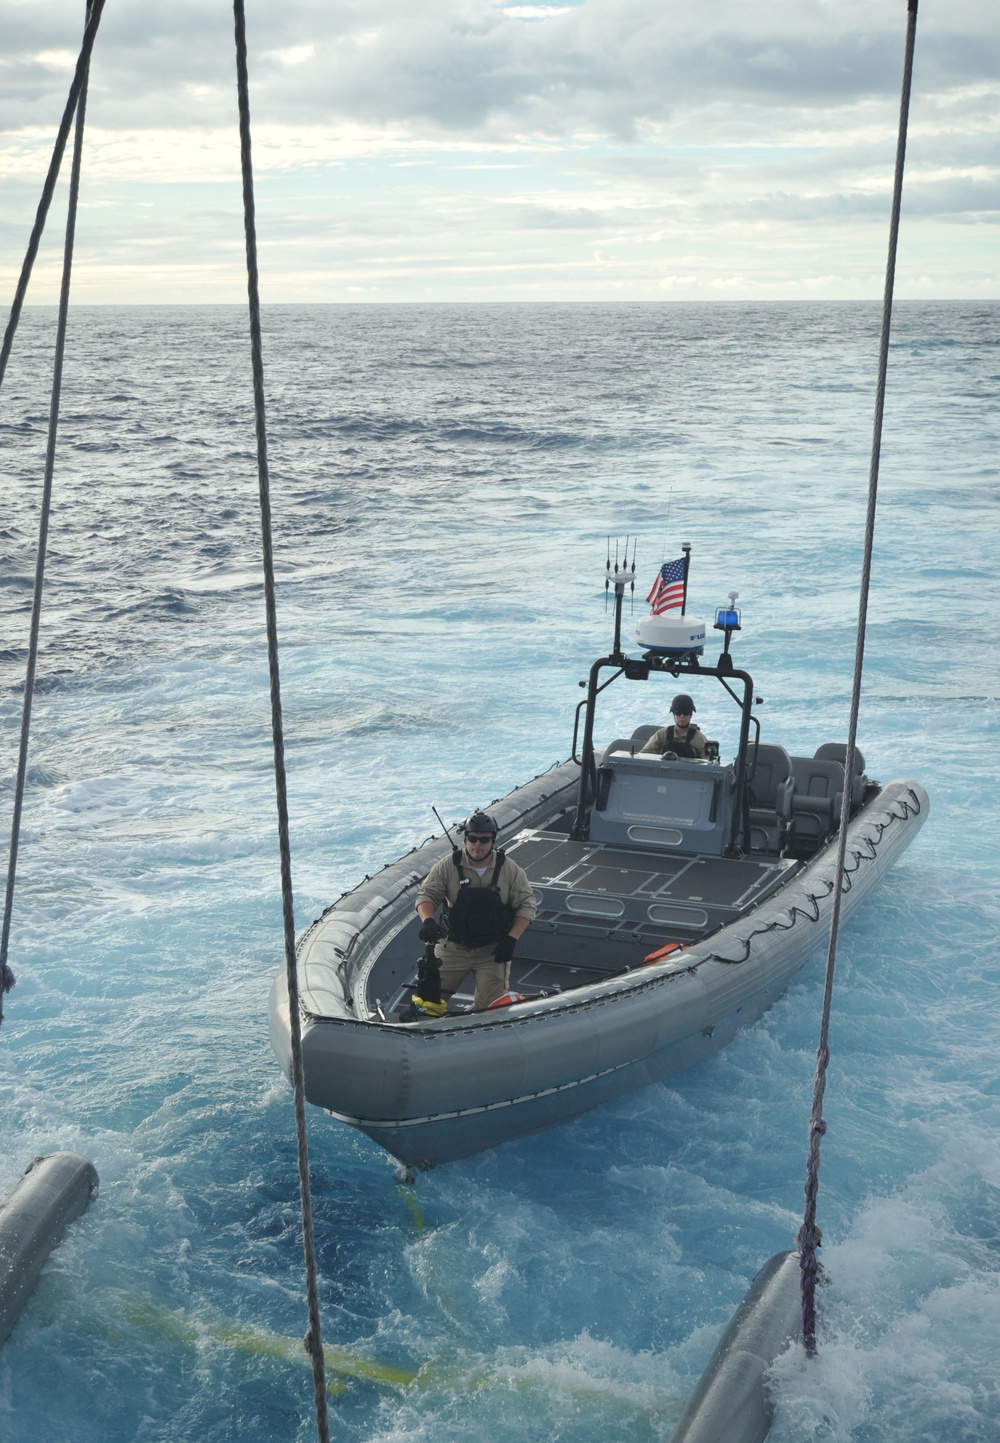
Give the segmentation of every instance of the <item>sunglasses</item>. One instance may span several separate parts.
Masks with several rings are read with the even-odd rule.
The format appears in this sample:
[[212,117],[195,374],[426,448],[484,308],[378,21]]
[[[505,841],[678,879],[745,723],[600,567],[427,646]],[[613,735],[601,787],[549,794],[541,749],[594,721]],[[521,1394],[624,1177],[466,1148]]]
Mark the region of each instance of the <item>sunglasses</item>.
[[492,834],[481,835],[477,834],[466,834],[466,843],[480,845],[481,844],[492,843],[493,839]]

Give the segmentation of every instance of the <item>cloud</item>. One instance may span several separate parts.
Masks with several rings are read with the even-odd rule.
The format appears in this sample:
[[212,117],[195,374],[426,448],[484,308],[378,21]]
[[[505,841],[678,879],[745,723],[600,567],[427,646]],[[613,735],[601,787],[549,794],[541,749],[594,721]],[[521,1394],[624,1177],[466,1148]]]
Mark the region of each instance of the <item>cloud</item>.
[[[881,269],[899,98],[906,6],[867,0],[594,0],[546,5],[461,0],[246,0],[260,232],[287,295],[405,294],[404,285],[485,296],[516,281],[526,294],[586,296],[588,286],[614,284],[641,295],[791,288],[829,283],[834,294],[866,294]],[[108,0],[92,68],[80,260],[82,278],[128,271],[137,285],[183,274],[182,254],[209,256],[215,294],[224,273],[234,300],[241,294],[239,169],[231,8],[214,0],[178,0],[166,7],[143,0]],[[962,228],[963,285],[992,285],[995,222],[1000,213],[996,164],[1000,109],[1000,6],[993,0],[952,0],[920,11],[903,223],[937,227],[921,256],[922,272],[948,285],[947,227]],[[5,269],[31,214],[82,28],[80,0],[8,0],[0,14],[0,172],[7,206],[0,225]]]
[[[591,0],[575,6],[499,6],[484,0],[287,0],[279,6],[250,1],[247,16],[254,112],[263,120],[287,123],[401,124],[494,139],[523,130],[552,134],[597,131],[619,139],[634,136],[638,125],[701,109],[707,98],[723,98],[735,117],[741,104],[848,106],[866,99],[893,100],[898,92],[904,16],[902,4],[877,5],[868,0],[759,0],[751,5],[728,0]],[[152,7],[144,0],[117,0],[105,12],[94,60],[95,99],[105,124],[152,127],[225,123],[233,103],[231,13],[207,0],[180,0],[168,7]],[[75,52],[81,27],[79,4],[58,0],[43,7],[21,2],[3,17],[3,125],[36,121],[57,92],[50,57]],[[1000,71],[1000,7],[971,0],[950,0],[946,14],[929,11],[918,54],[921,83],[932,92],[992,80]]]

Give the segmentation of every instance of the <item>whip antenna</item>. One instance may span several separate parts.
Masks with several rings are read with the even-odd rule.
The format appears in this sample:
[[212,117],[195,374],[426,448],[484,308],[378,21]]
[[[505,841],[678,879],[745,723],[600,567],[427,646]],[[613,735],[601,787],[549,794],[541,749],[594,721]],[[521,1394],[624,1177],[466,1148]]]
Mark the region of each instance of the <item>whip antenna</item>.
[[431,809],[435,817],[443,829],[448,838],[451,843],[453,848],[457,849],[457,845],[452,838],[450,830],[441,817],[436,808],[432,804]]

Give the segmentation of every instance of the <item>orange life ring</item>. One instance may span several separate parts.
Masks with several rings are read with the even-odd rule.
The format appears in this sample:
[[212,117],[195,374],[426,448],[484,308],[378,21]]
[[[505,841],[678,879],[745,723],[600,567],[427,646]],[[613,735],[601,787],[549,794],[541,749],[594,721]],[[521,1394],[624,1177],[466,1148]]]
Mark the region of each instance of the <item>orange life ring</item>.
[[528,1000],[527,996],[518,992],[508,991],[488,1005],[487,1010],[508,1006],[512,1004]]

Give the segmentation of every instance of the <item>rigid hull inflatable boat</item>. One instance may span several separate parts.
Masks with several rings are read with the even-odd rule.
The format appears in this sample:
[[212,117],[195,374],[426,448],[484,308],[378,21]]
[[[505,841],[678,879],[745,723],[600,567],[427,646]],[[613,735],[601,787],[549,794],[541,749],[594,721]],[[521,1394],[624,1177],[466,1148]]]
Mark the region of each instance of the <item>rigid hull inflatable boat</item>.
[[[704,662],[705,625],[687,616],[646,618],[638,625],[639,657],[621,651],[622,597],[635,572],[614,568],[615,638],[613,652],[595,662],[577,715],[572,758],[492,805],[501,847],[526,870],[539,912],[516,948],[506,1003],[473,1013],[470,994],[457,993],[444,1017],[426,1018],[411,1005],[420,947],[414,898],[430,866],[453,848],[449,836],[436,837],[342,897],[305,931],[296,949],[306,1098],[372,1138],[408,1167],[431,1167],[577,1117],[594,1106],[701,1061],[762,1015],[827,938],[837,867],[837,828],[848,825],[842,919],[851,914],[916,835],[928,815],[928,795],[909,779],[880,784],[866,777],[860,751],[847,785],[843,745],[828,743],[806,758],[760,742],[752,677],[734,667],[729,640],[741,623],[732,605],[716,614],[726,645],[714,665]],[[659,677],[720,683],[740,710],[740,742],[735,760],[722,763],[710,742],[707,760],[641,753],[652,724],[597,750],[593,741],[597,698],[607,685],[621,677],[641,682]],[[271,990],[270,1042],[287,1076],[291,1066],[287,984],[282,971]]]

